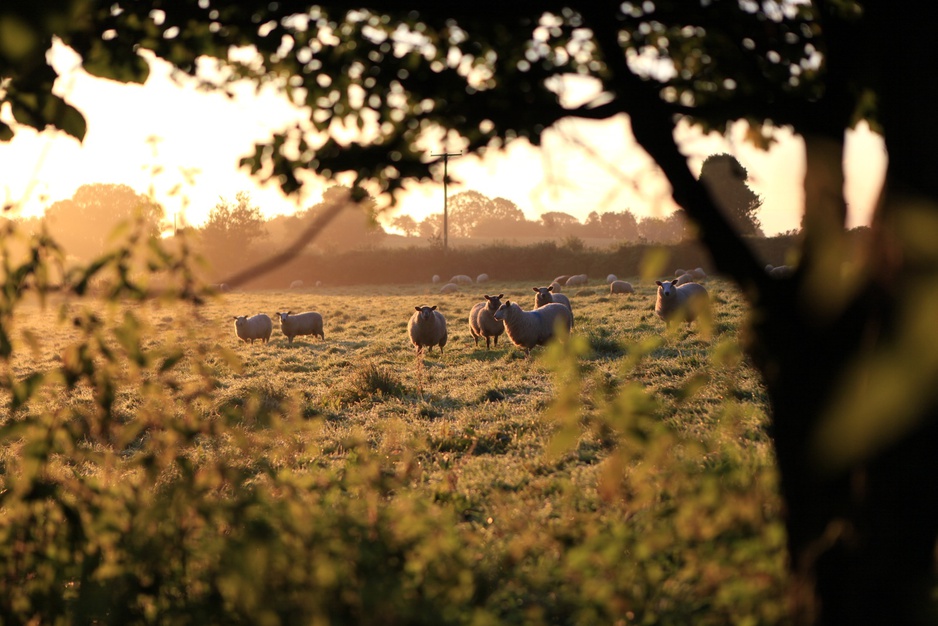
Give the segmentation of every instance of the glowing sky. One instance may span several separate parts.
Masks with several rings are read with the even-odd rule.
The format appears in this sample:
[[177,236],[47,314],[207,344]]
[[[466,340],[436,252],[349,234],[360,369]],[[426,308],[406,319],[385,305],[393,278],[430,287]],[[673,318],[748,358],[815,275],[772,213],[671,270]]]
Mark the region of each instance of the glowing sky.
[[[248,85],[234,98],[199,91],[191,84],[178,85],[170,79],[168,65],[151,61],[151,75],[145,85],[125,85],[92,77],[80,70],[75,54],[59,49],[52,58],[62,77],[56,84],[57,91],[84,112],[89,127],[83,144],[63,134],[20,129],[10,143],[0,144],[0,167],[4,173],[0,199],[21,204],[24,214],[39,214],[50,202],[71,197],[79,185],[93,183],[123,183],[145,194],[151,190],[169,213],[198,226],[221,196],[232,200],[238,191],[246,190],[265,216],[284,215],[318,202],[328,182],[319,179],[307,186],[301,199],[287,199],[274,187],[260,187],[245,171],[238,169],[238,161],[271,132],[302,115],[271,89],[257,94]],[[541,150],[518,140],[504,152],[489,154],[483,159],[470,155],[450,160],[450,175],[462,183],[449,185],[450,195],[467,190],[512,200],[532,220],[547,211],[564,211],[582,219],[591,211],[631,211],[638,216],[665,215],[675,209],[665,180],[633,140],[625,117],[603,122],[565,120],[545,136]],[[765,199],[760,218],[767,235],[799,227],[804,169],[802,140],[782,131],[770,151],[760,151],[741,139],[746,129],[740,125],[727,138],[682,130],[677,136],[695,171],[708,154],[727,152],[735,155],[750,173],[750,187]],[[848,134],[846,172],[851,225],[867,223],[884,173],[885,159],[881,139],[867,130]],[[442,186],[429,184],[414,188],[402,197],[393,215],[406,213],[418,220],[442,209]],[[0,111],[3,121],[12,122],[8,109]]]

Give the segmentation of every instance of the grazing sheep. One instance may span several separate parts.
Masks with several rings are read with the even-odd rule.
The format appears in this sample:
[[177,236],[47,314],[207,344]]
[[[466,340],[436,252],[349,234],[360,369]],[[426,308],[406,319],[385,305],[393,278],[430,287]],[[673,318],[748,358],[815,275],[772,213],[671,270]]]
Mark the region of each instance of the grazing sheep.
[[619,279],[618,278],[615,274],[608,274],[606,278],[607,284],[610,284]]
[[765,270],[770,276],[778,279],[790,277],[794,272],[794,268],[788,265],[774,266],[767,264]]
[[677,285],[682,285],[690,283],[695,282],[694,276],[689,272],[688,272],[681,275],[675,279],[677,281]]
[[633,286],[628,282],[620,280],[614,280],[610,285],[610,294],[633,294],[634,292]]
[[271,335],[273,326],[271,318],[265,314],[258,314],[250,317],[244,316],[233,316],[237,336],[243,341],[253,344],[255,339],[259,339],[263,343],[267,343]]
[[691,282],[678,286],[678,278],[668,282],[655,281],[658,286],[655,313],[665,322],[667,327],[671,327],[672,322],[678,321],[693,322],[698,316],[707,312],[709,307],[709,296],[706,288],[699,284]]
[[489,281],[489,277],[487,273],[482,273],[477,276],[476,281],[477,284],[484,283]]
[[494,346],[497,347],[498,338],[504,331],[504,324],[494,319],[494,314],[501,305],[501,299],[505,294],[494,296],[484,295],[486,302],[480,302],[474,305],[469,314],[469,324],[470,332],[477,347],[479,338],[485,338],[487,351],[490,347],[490,340],[494,338]]
[[568,334],[572,328],[573,316],[567,307],[558,303],[550,303],[531,311],[523,311],[519,305],[506,300],[499,308],[494,315],[495,320],[503,321],[509,338],[515,345],[523,349],[526,355],[530,355],[530,350],[537,345],[542,345],[553,338],[558,325],[565,329]]
[[439,276],[440,275],[434,274],[431,279],[431,280],[433,284],[437,284],[441,281],[441,277]]
[[443,294],[447,294],[454,293],[459,291],[459,287],[457,284],[450,282],[440,288],[439,293]]
[[424,346],[429,347],[431,352],[433,346],[438,345],[441,355],[447,340],[447,333],[446,320],[442,313],[436,310],[436,305],[432,306],[415,306],[415,312],[411,317],[408,324],[408,331],[411,341],[415,347],[417,354],[421,354]]
[[291,282],[290,287],[291,289],[295,289],[302,288],[304,284],[305,283],[301,280],[295,280]]
[[472,278],[467,275],[455,275],[450,279],[449,283],[454,283],[459,285],[466,284],[472,284],[473,282]]
[[566,283],[570,276],[568,275],[561,275],[553,279],[552,283],[554,283],[562,285]]
[[679,268],[675,270],[674,275],[675,277],[679,277],[683,275],[687,274],[687,270]]
[[565,285],[569,287],[574,286],[580,286],[588,284],[588,276],[585,274],[577,274],[569,277],[566,282]]
[[708,275],[701,267],[697,267],[689,272],[695,279],[700,280],[706,279]]
[[304,335],[320,336],[324,341],[323,320],[322,315],[317,312],[306,312],[297,314],[293,314],[291,310],[285,313],[279,312],[275,313],[280,319],[280,324],[281,332],[288,338],[288,342],[292,343],[295,336]]
[[553,294],[558,294],[562,292],[562,287],[559,283],[555,282],[553,282],[548,286],[550,287]]
[[536,309],[552,302],[556,302],[564,305],[571,311],[571,320],[573,315],[572,306],[569,299],[566,295],[553,293],[552,286],[546,287],[532,287],[535,294],[534,308]]

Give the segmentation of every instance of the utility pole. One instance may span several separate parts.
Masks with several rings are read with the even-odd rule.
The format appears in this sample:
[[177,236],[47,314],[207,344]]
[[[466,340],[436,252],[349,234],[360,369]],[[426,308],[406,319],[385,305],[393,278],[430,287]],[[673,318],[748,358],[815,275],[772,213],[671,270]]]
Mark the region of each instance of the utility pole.
[[455,157],[462,156],[462,150],[458,153],[449,153],[445,151],[443,153],[430,155],[434,157],[442,157],[444,164],[444,177],[443,181],[444,191],[443,233],[443,245],[444,253],[448,252],[448,184],[449,180],[448,173],[448,161],[449,157]]

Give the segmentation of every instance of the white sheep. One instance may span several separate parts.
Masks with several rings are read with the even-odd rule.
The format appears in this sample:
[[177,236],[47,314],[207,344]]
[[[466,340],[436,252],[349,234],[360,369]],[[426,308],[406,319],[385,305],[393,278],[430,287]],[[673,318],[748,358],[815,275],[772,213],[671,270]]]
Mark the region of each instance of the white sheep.
[[620,280],[614,280],[610,285],[610,294],[633,294],[634,292],[633,286],[628,282]]
[[568,275],[560,275],[553,279],[552,283],[554,283],[562,285],[566,283],[566,281],[571,277]]
[[552,294],[558,294],[562,292],[562,287],[559,283],[555,282],[552,282],[549,286],[551,289]]
[[702,280],[707,278],[707,274],[701,267],[697,267],[689,272],[697,280]]
[[494,315],[495,320],[503,321],[509,338],[515,345],[522,348],[528,356],[532,348],[538,345],[542,345],[553,338],[558,328],[568,334],[572,328],[573,315],[567,307],[559,303],[550,303],[540,308],[530,311],[523,311],[519,305],[506,300],[499,308]]
[[569,287],[572,286],[580,286],[588,284],[588,276],[585,274],[577,274],[569,277],[566,281],[565,285]]
[[450,282],[440,288],[439,293],[443,294],[447,294],[454,293],[459,291],[459,287],[457,284]]
[[320,313],[316,312],[306,312],[293,315],[292,311],[276,313],[280,320],[280,324],[281,332],[288,338],[288,342],[292,343],[295,336],[305,335],[320,336],[324,341],[323,319]]
[[489,275],[486,273],[482,273],[477,276],[476,281],[477,284],[484,283],[489,281]]
[[569,299],[566,295],[554,293],[551,285],[547,287],[532,287],[535,293],[534,308],[537,309],[549,303],[556,302],[564,305],[571,311],[571,321],[573,316],[572,305]]
[[441,277],[439,275],[435,274],[434,274],[431,279],[432,284],[437,284],[441,281]]
[[677,285],[682,285],[695,282],[695,279],[692,273],[687,272],[674,279],[677,281]]
[[504,324],[494,319],[494,314],[501,305],[501,299],[505,294],[494,296],[484,295],[486,302],[479,302],[472,307],[469,314],[469,324],[470,332],[477,347],[479,338],[485,338],[487,351],[490,347],[490,340],[494,338],[494,346],[497,347],[498,338],[504,331]]
[[618,280],[618,277],[614,274],[608,274],[606,278],[607,284],[611,284],[617,280]]
[[679,277],[683,275],[687,274],[687,270],[680,268],[679,268],[675,270],[674,275],[675,277]]
[[293,280],[290,284],[290,289],[295,289],[302,288],[304,284],[305,283],[301,280]]
[[459,285],[466,284],[472,284],[473,282],[472,278],[467,275],[455,275],[450,279],[449,283],[454,283]]
[[667,327],[671,327],[672,322],[684,321],[689,323],[695,320],[698,316],[709,312],[709,296],[706,288],[699,284],[691,282],[678,286],[678,278],[668,282],[655,281],[658,286],[655,307],[655,314],[665,322]]
[[253,344],[255,339],[259,339],[263,343],[267,343],[271,335],[273,326],[271,318],[265,314],[258,314],[250,317],[244,316],[233,316],[237,336],[243,341]]
[[441,355],[447,340],[447,331],[446,320],[442,313],[436,310],[436,305],[432,306],[415,306],[415,312],[411,317],[408,324],[408,332],[417,354],[421,354],[424,346],[429,347],[431,352],[433,346],[438,345]]

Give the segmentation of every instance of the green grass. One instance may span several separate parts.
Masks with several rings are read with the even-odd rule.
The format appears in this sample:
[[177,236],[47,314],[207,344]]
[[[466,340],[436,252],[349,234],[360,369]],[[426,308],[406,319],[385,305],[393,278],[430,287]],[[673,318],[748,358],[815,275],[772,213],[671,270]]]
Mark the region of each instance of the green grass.
[[[321,618],[338,623],[675,624],[786,623],[784,545],[774,465],[767,436],[764,390],[736,344],[746,304],[728,282],[707,281],[716,307],[711,329],[684,326],[668,334],[653,313],[654,284],[632,279],[637,294],[611,296],[602,284],[572,298],[576,328],[568,344],[538,348],[529,359],[503,335],[496,349],[476,348],[467,327],[468,310],[484,293],[502,293],[529,309],[534,300],[529,283],[495,283],[444,296],[423,285],[227,293],[198,308],[154,304],[125,307],[57,302],[23,307],[15,319],[13,377],[54,370],[74,359],[69,350],[83,335],[73,322],[89,306],[107,328],[124,327],[127,307],[148,323],[139,334],[153,363],[132,367],[133,351],[109,333],[102,342],[120,358],[96,351],[90,360],[116,381],[115,426],[101,427],[100,386],[92,377],[38,396],[5,423],[30,425],[53,419],[83,434],[43,456],[43,471],[61,481],[92,481],[117,511],[108,521],[136,531],[140,543],[122,539],[111,547],[121,582],[162,576],[180,585],[162,595],[128,591],[123,601],[164,616],[184,605],[192,615],[224,615],[249,622]],[[239,343],[231,321],[233,315],[315,310],[324,316],[326,341],[298,336],[291,345],[276,327],[269,345]],[[449,340],[443,353],[416,355],[405,328],[415,305],[436,305],[448,320]],[[8,432],[0,460],[11,476],[28,471],[22,461],[28,430]],[[139,517],[153,498],[164,498],[165,520],[148,522]],[[165,557],[187,562],[179,572],[144,553],[169,541]],[[158,363],[178,358],[162,373]],[[8,520],[7,535],[20,527]]]

